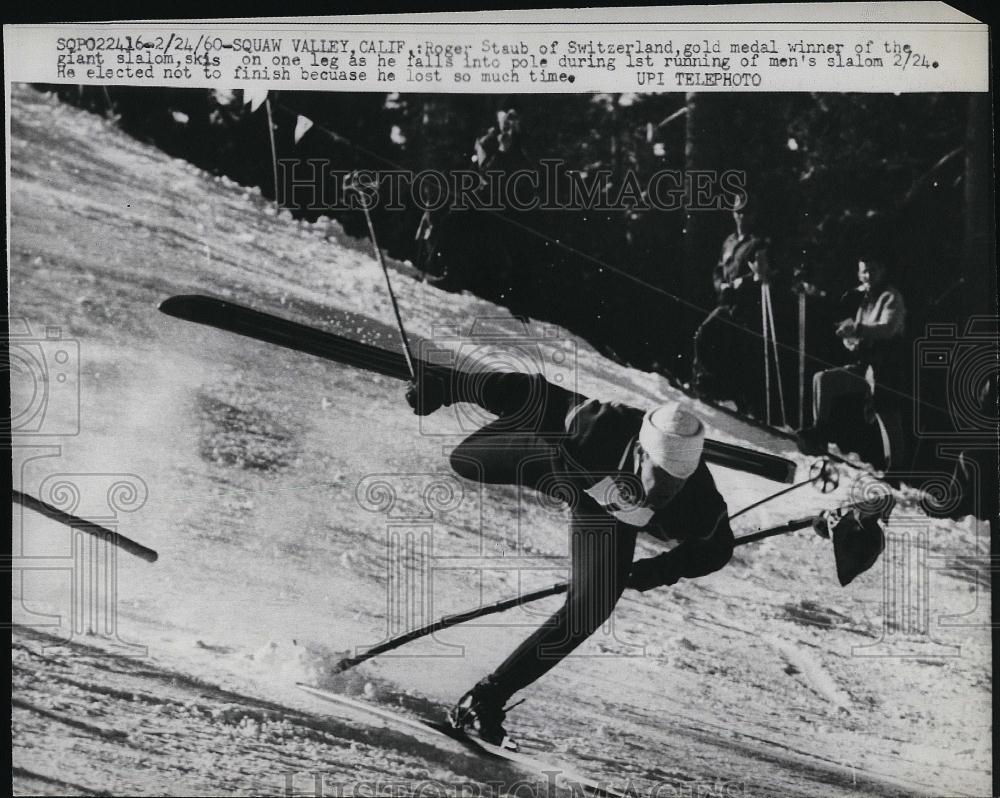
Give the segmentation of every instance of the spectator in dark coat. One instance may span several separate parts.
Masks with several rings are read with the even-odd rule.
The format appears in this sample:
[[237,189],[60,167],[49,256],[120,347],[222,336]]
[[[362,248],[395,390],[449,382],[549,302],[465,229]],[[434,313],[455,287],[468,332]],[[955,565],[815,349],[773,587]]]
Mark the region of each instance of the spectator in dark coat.
[[758,407],[761,381],[759,352],[763,351],[760,307],[762,282],[768,279],[770,269],[767,252],[768,240],[756,234],[757,210],[747,197],[734,205],[733,214],[736,230],[725,239],[718,262],[713,271],[713,282],[718,304],[697,329],[694,340],[693,386],[698,395],[709,401],[733,400],[739,409],[750,412]]

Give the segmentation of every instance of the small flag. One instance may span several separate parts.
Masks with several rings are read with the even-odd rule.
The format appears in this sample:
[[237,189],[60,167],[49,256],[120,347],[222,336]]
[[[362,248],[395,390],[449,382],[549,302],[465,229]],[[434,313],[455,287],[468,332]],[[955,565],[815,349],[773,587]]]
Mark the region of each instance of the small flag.
[[294,143],[298,143],[305,134],[314,124],[311,120],[301,115],[298,115],[294,131]]
[[267,97],[268,91],[263,88],[255,88],[243,89],[244,105],[250,104],[251,108],[251,112],[255,112],[263,103]]

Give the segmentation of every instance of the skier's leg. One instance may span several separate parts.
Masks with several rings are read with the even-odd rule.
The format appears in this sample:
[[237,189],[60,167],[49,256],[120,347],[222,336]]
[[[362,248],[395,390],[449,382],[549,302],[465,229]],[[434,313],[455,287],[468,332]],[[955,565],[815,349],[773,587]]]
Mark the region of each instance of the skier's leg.
[[554,450],[551,444],[529,434],[511,433],[504,419],[498,419],[471,434],[454,449],[450,456],[450,464],[458,475],[476,482],[494,484],[523,485],[534,489],[550,472]]
[[498,745],[513,745],[503,726],[505,716],[504,707],[514,693],[536,680],[571,652],[609,617],[623,590],[630,570],[637,531],[624,525],[610,526],[602,519],[589,526],[585,519],[575,518],[571,528],[571,570],[570,585],[564,605],[521,645],[490,675],[484,678],[465,694],[448,715],[455,728],[473,728],[483,739]]
[[559,662],[603,624],[611,614],[624,589],[631,566],[637,532],[628,526],[608,524],[601,518],[590,524],[584,519],[574,519],[571,529],[571,572],[568,592],[563,606],[512,653],[488,678],[502,704],[513,694],[535,681]]
[[[506,373],[477,383],[479,389],[473,388],[477,403],[499,417],[470,435],[455,448],[450,457],[451,465],[458,474],[471,480],[485,483],[535,486],[550,470],[556,444],[543,438],[565,433],[567,409],[575,395],[549,385],[540,375]],[[575,400],[582,401],[585,397],[579,396]]]

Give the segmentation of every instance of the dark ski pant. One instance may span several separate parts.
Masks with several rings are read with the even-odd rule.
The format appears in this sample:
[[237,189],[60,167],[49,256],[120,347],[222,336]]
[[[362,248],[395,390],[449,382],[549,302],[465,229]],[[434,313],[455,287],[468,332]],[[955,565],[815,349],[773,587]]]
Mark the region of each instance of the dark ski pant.
[[[569,586],[564,603],[557,612],[515,649],[493,673],[492,677],[503,701],[539,678],[570,653],[608,619],[623,591],[631,568],[637,533],[635,529],[619,523],[588,501],[575,508],[569,534],[570,569]],[[459,475],[482,483],[519,485],[559,495],[553,465],[559,462],[552,445],[538,437],[511,429],[511,424],[502,417],[469,436],[451,454],[451,464]]]
[[[747,320],[752,317],[752,308],[740,310],[723,304],[714,309],[699,326],[694,337],[694,352],[692,372],[694,388],[717,400],[733,399],[742,411],[756,412],[762,404],[763,384],[762,376],[763,340],[760,334],[760,324],[753,328]],[[759,319],[759,307],[755,319]]]
[[[844,448],[857,450],[865,445],[865,435],[880,438],[876,443],[895,469],[904,463],[909,447],[897,401],[883,402],[879,408],[875,400],[876,376],[875,369],[861,362],[846,366],[822,371],[813,376],[813,410],[815,426],[821,429],[829,440]],[[882,433],[876,425],[876,415],[885,431],[886,441],[881,440]]]
[[853,364],[848,366],[820,371],[813,376],[813,416],[817,427],[828,429],[833,424],[835,408],[846,398],[855,397],[864,404],[865,421],[870,422],[874,409],[871,405],[872,383],[868,375],[866,366],[862,364]]

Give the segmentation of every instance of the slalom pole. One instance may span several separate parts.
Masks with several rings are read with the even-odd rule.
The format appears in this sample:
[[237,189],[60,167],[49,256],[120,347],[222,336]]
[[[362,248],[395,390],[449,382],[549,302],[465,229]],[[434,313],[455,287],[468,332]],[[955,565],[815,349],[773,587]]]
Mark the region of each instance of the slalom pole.
[[805,427],[805,364],[806,310],[806,298],[804,290],[798,293],[798,318],[799,326],[798,349],[798,381],[799,397],[798,420],[799,428]]
[[769,427],[772,423],[771,418],[771,406],[770,375],[768,341],[768,322],[765,301],[765,290],[766,284],[761,282],[761,324],[763,344],[763,362],[765,382],[765,396],[766,422]]
[[775,374],[777,385],[782,422],[782,426],[787,426],[788,422],[785,402],[783,390],[782,373],[780,367],[779,353],[777,343],[776,327],[774,318],[773,309],[772,296],[769,283],[764,284],[767,303],[767,311],[770,330],[771,344],[774,360]]
[[157,552],[119,533],[68,513],[19,490],[12,490],[12,497],[15,502],[44,516],[82,532],[107,540],[114,545],[148,562],[155,562],[158,558]]
[[390,276],[381,250],[378,243],[368,208],[364,199],[362,197],[361,205],[366,221],[370,237],[375,253],[384,275],[396,322],[403,348],[403,352],[411,378],[416,379],[416,375],[412,353],[407,335],[405,331],[398,304],[391,282]]
[[[379,644],[358,655],[342,659],[333,665],[330,673],[339,674],[376,656],[438,631],[548,597],[566,592],[569,584],[564,582],[526,594],[448,616]],[[735,538],[733,546],[740,546],[807,527],[812,523],[815,516],[809,516]],[[766,502],[816,480],[821,475],[817,474],[809,479],[784,489],[729,516],[729,521]]]
[[269,95],[265,99],[265,106],[272,159],[272,166],[274,186],[276,213],[281,210],[281,204],[279,199],[278,172],[272,110]]

